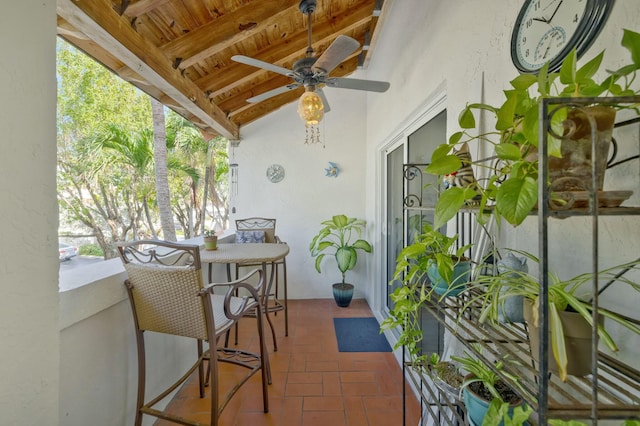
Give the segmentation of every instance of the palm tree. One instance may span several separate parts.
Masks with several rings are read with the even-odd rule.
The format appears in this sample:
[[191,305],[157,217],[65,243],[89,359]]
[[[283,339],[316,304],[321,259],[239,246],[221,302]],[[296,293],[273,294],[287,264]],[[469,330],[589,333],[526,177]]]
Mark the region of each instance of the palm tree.
[[157,203],[164,239],[170,241],[177,241],[175,228],[171,206],[171,200],[168,179],[167,156],[167,147],[164,108],[163,104],[153,98],[150,98],[152,108],[153,126],[154,142],[155,178]]

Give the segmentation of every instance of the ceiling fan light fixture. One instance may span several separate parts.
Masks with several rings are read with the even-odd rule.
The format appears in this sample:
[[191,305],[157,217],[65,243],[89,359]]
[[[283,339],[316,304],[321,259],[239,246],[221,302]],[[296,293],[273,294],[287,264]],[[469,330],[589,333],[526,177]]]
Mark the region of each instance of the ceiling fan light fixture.
[[320,96],[311,89],[307,88],[305,92],[300,98],[298,104],[298,113],[302,120],[305,122],[306,126],[316,125],[324,118],[324,106]]

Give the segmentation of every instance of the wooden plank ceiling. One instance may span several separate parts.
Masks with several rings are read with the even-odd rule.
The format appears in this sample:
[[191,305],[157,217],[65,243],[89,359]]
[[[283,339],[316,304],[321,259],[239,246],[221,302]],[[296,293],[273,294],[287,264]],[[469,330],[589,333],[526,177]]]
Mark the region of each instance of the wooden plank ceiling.
[[[303,92],[302,87],[255,104],[246,103],[246,99],[293,82],[289,77],[232,61],[231,55],[244,55],[290,69],[295,61],[304,57],[307,46],[307,17],[299,9],[300,0],[57,0],[58,35],[109,68],[118,75],[160,101],[200,127],[206,133],[238,140],[241,126],[263,117],[284,105],[296,101]],[[319,0],[312,17],[313,47],[318,57],[341,34],[353,37],[362,46],[331,73],[332,78],[346,76],[366,64],[383,0]]]

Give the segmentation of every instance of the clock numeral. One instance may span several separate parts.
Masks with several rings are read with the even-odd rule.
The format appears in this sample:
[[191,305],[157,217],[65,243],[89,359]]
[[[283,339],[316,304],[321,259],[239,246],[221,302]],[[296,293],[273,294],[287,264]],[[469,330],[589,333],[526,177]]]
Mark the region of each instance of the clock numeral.
[[540,0],[538,0],[533,3],[534,11],[535,11],[539,10],[541,6],[540,5]]
[[530,53],[530,51],[531,50],[527,49],[525,51],[525,57],[529,57]]
[[571,20],[575,23],[578,22],[578,18],[579,19],[577,14],[575,14],[573,20]]
[[532,25],[533,21],[531,18],[527,20],[525,25],[526,27],[527,28],[528,28]]
[[527,38],[526,36],[522,38],[522,44],[526,44],[527,42]]

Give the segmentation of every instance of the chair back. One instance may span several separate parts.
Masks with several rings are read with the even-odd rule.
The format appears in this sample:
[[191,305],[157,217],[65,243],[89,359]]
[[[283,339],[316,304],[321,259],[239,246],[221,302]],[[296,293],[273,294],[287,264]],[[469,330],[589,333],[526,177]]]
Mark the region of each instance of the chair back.
[[[134,315],[134,320],[138,329],[194,338],[208,340],[203,299],[200,294],[203,287],[199,247],[195,245],[184,245],[162,241],[144,240],[121,244],[118,250],[128,276],[126,284]],[[145,250],[148,245],[153,247]]]
[[236,225],[236,230],[241,231],[264,231],[265,237],[265,243],[275,243],[276,241],[275,226],[276,228],[276,219],[268,218],[254,217],[250,217],[252,218],[238,219],[235,221]]

